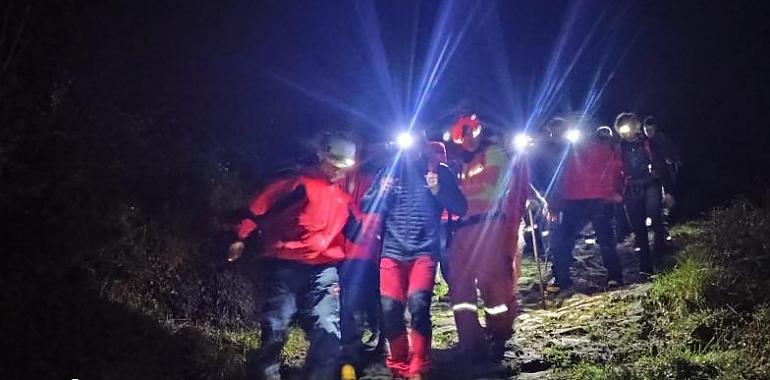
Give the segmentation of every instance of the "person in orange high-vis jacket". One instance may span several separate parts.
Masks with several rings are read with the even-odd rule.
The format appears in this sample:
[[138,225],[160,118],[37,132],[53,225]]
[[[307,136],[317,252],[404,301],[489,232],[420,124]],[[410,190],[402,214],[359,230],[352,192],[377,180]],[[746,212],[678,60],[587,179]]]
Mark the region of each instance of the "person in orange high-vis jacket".
[[[516,292],[521,256],[518,237],[524,209],[529,191],[529,179],[524,162],[510,157],[503,145],[486,136],[479,119],[474,114],[460,117],[452,127],[451,136],[453,142],[461,146],[465,153],[465,161],[460,176],[460,187],[468,202],[468,215],[457,223],[450,248],[450,294],[459,337],[459,358],[474,360],[488,358],[494,360],[502,359],[505,343],[513,335],[513,324],[517,303]],[[486,323],[486,334],[478,320],[477,288],[483,300]]]
[[318,155],[321,162],[316,166],[299,171],[271,183],[249,203],[250,216],[241,221],[237,229],[238,240],[230,245],[228,261],[235,261],[241,256],[246,246],[259,242],[263,260],[261,264],[264,295],[260,324],[261,330],[260,349],[251,364],[250,376],[262,379],[280,379],[280,357],[282,348],[288,337],[289,324],[297,317],[311,344],[306,362],[306,379],[340,379],[339,280],[336,265],[344,259],[344,244],[343,229],[352,224],[349,212],[350,196],[336,183],[345,171],[354,164],[355,144],[342,138],[328,137]]

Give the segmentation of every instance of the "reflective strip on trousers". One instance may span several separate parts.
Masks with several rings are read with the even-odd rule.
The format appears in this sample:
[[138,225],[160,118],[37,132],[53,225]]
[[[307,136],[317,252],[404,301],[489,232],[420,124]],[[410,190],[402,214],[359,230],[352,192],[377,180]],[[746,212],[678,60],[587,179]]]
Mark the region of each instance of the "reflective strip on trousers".
[[460,303],[453,305],[452,309],[454,311],[452,312],[464,311],[478,312],[478,307],[474,304],[468,303]]
[[506,304],[502,304],[489,308],[485,308],[485,312],[488,314],[493,315],[503,314],[509,310]]

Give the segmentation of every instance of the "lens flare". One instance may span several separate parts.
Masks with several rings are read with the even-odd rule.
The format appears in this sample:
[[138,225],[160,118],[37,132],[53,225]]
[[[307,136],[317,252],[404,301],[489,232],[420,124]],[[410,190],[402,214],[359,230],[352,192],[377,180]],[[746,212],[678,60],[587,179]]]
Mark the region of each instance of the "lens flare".
[[414,143],[414,138],[410,133],[406,132],[401,132],[397,137],[396,142],[398,146],[402,149],[407,149],[411,147]]
[[570,129],[572,130],[568,130],[565,134],[566,139],[571,143],[575,143],[579,141],[581,137],[581,135],[580,130],[576,129]]
[[518,151],[524,151],[532,142],[532,138],[526,134],[525,133],[521,133],[517,135],[516,135],[513,140],[513,144],[514,148]]

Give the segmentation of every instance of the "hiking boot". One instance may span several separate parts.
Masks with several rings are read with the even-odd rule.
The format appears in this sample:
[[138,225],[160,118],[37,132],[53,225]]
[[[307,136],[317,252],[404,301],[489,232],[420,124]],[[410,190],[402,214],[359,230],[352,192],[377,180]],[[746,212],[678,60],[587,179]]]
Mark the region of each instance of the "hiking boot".
[[494,361],[498,361],[503,360],[506,349],[506,342],[503,340],[494,339],[490,339],[488,343],[488,359]]
[[344,364],[341,369],[341,380],[356,380],[357,376],[356,371],[354,366],[350,364]]
[[640,271],[640,281],[643,282],[649,282],[653,280],[654,276],[654,271],[650,270],[648,271],[644,270],[646,271]]
[[454,348],[452,354],[452,359],[459,362],[468,364],[486,360],[487,356],[486,351],[486,347],[480,345],[477,347],[464,347],[458,346]]
[[555,279],[553,280],[547,284],[545,289],[548,293],[552,294],[556,294],[571,287],[573,283],[562,282],[556,281]]
[[514,375],[514,370],[511,365],[503,360],[496,360],[489,358],[488,359],[467,365],[461,369],[462,376],[457,378],[468,378],[472,379],[483,378],[509,378]]

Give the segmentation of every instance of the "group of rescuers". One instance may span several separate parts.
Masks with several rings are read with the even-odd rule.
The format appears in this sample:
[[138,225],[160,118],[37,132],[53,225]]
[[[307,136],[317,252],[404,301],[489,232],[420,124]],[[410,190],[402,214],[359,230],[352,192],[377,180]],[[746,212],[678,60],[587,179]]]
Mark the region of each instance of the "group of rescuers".
[[[472,113],[460,116],[443,139],[451,143],[431,142],[419,133],[412,147],[389,151],[388,162],[381,170],[364,170],[356,160],[363,149],[343,134],[326,134],[317,152],[317,163],[271,180],[248,204],[248,212],[236,226],[237,240],[229,246],[228,261],[236,261],[245,251],[258,253],[263,296],[261,311],[261,346],[251,362],[250,377],[280,380],[281,353],[291,325],[296,319],[310,341],[303,379],[355,379],[367,347],[361,337],[367,325],[387,340],[386,364],[395,378],[423,379],[428,371],[432,329],[430,308],[438,261],[447,283],[459,339],[455,359],[472,365],[500,362],[513,331],[525,222],[549,221],[554,227],[549,238],[553,277],[545,289],[553,294],[571,287],[570,269],[576,236],[589,220],[593,225],[607,275],[607,289],[623,285],[622,272],[616,249],[615,214],[624,205],[637,247],[640,272],[648,276],[658,270],[666,242],[662,208],[673,200],[671,193],[679,164],[678,149],[660,132],[651,116],[640,121],[634,113],[621,113],[612,128],[603,125],[580,142],[570,141],[568,122],[561,118],[550,119],[536,138],[526,140],[516,151]],[[656,249],[651,249],[647,229],[654,231]],[[486,326],[479,323],[481,297]],[[404,313],[409,312],[409,329]]]

